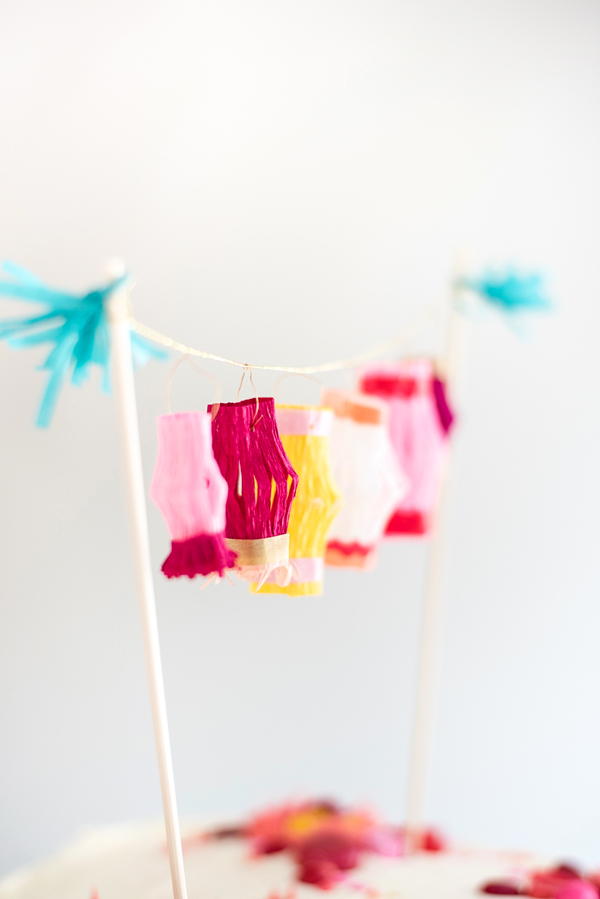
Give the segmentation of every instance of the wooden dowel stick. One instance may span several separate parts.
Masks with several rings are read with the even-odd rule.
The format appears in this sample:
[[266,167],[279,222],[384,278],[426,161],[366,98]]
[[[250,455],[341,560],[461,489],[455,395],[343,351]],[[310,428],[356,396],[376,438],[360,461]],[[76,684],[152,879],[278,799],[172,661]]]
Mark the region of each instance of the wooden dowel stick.
[[[406,828],[409,852],[418,849],[425,819],[425,807],[433,740],[433,724],[436,695],[436,678],[439,659],[440,624],[442,616],[442,578],[446,541],[446,524],[445,520],[449,480],[451,447],[449,447],[444,469],[430,540],[423,602],[414,709],[410,751],[406,806]],[[444,370],[447,385],[453,397],[456,384],[459,365],[464,354],[465,332],[465,321],[463,316],[453,308],[450,312]]]
[[424,822],[426,794],[431,756],[432,730],[434,711],[441,611],[441,597],[443,558],[445,549],[444,516],[448,478],[446,469],[441,490],[428,553],[425,587],[423,602],[415,698],[411,739],[406,807],[406,827],[409,851],[417,849]]
[[[151,704],[173,889],[175,899],[187,899],[187,895],[174,782],[159,641],[151,562],[142,463],[138,424],[128,312],[128,295],[126,289],[115,291],[109,301],[109,309],[113,380],[119,415],[128,506],[130,513],[134,551]],[[112,266],[111,277],[122,273]]]

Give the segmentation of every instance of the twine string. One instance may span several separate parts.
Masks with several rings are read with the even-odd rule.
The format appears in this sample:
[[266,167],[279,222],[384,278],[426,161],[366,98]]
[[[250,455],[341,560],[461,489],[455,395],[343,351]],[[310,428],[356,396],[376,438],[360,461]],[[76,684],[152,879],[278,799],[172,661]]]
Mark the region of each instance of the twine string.
[[440,319],[443,313],[441,306],[436,304],[415,318],[389,339],[374,345],[359,353],[344,359],[308,366],[285,366],[249,364],[240,362],[195,348],[180,342],[138,321],[134,317],[130,318],[130,326],[133,331],[151,341],[186,355],[199,357],[236,366],[245,369],[258,369],[308,375],[355,368],[372,359],[383,356],[409,341]]

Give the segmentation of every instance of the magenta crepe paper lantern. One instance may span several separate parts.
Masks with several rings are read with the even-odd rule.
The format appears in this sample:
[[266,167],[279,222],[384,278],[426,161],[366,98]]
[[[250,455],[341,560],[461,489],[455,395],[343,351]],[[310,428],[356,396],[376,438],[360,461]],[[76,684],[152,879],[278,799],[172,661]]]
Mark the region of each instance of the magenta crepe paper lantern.
[[288,525],[291,505],[297,490],[298,478],[288,459],[281,442],[276,421],[274,399],[262,397],[231,403],[221,403],[212,423],[213,445],[215,458],[228,486],[226,510],[226,535],[228,546],[238,554],[235,570],[243,579],[261,583],[273,573],[281,585],[288,583],[290,578]]

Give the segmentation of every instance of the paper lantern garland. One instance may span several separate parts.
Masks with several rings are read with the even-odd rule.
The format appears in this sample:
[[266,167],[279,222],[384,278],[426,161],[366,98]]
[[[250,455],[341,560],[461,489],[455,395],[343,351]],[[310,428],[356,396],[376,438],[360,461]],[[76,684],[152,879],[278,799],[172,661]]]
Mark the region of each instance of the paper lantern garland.
[[289,523],[289,539],[290,563],[292,571],[291,580],[287,586],[279,586],[271,574],[260,588],[261,593],[283,593],[294,596],[321,594],[324,568],[324,555],[328,532],[340,506],[341,498],[333,479],[330,459],[329,438],[334,416],[332,410],[318,407],[278,405],[276,409],[276,418],[282,445],[299,478],[298,490],[292,505]]
[[[207,413],[194,412],[163,416],[158,419],[159,452],[151,493],[166,519],[172,535],[172,551],[161,568],[168,577],[219,574],[231,567],[258,592],[306,595],[322,593],[324,558],[330,566],[372,568],[382,533],[425,533],[435,503],[446,437],[454,419],[441,382],[426,359],[408,363],[395,363],[362,372],[363,394],[330,389],[323,392],[323,402],[330,407],[275,406],[272,397],[210,405]],[[409,470],[410,484],[402,467]]]
[[291,507],[298,485],[298,477],[287,457],[278,434],[273,398],[258,397],[233,403],[221,403],[212,423],[213,447],[215,458],[228,487],[226,507],[226,543],[237,555],[234,571],[243,579],[261,584],[273,573],[280,585],[289,583],[292,573],[289,563],[289,546],[288,525]]
[[160,416],[157,421],[158,433],[158,455],[150,493],[166,520],[172,537],[172,550],[162,566],[163,573],[170,578],[174,577],[216,574],[221,575],[234,564],[235,554],[226,546],[224,537],[227,485],[219,470],[212,451],[211,418],[206,412],[194,411]]
[[446,437],[452,422],[452,416],[441,380],[437,378],[437,387],[432,363],[426,359],[385,363],[362,370],[360,385],[362,392],[384,399],[388,404],[390,437],[399,463],[409,478],[410,488],[397,506],[386,528],[387,535],[423,535],[428,532],[437,498],[447,442]]
[[378,545],[389,517],[409,486],[391,446],[386,423],[387,409],[381,401],[346,391],[324,390],[322,397],[323,404],[333,407],[335,415],[331,437],[331,452],[334,477],[343,496],[343,506],[335,519],[329,535],[326,556],[327,565],[362,568],[371,568],[375,563]]

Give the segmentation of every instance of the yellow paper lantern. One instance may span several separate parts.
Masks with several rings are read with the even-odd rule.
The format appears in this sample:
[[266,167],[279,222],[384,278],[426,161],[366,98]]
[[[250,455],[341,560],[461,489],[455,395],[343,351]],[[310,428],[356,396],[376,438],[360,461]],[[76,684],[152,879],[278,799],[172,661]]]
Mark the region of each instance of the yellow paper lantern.
[[251,585],[252,592],[269,593],[282,593],[293,596],[322,594],[323,584],[324,556],[328,533],[341,504],[341,497],[333,479],[329,450],[329,433],[333,424],[333,411],[324,407],[306,406],[277,405],[276,416],[280,438],[287,456],[299,479],[297,492],[292,505],[289,522],[289,556],[292,573],[291,583],[283,587],[268,579],[258,590],[256,585]]

